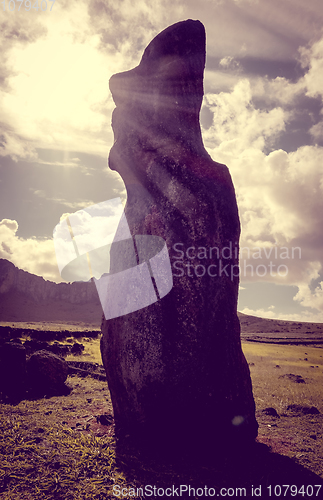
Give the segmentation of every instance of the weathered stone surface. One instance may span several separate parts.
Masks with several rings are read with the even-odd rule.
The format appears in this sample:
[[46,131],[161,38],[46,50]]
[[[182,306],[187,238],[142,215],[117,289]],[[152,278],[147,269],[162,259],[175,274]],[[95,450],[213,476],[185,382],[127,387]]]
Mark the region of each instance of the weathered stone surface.
[[28,380],[31,391],[35,391],[36,393],[49,395],[50,394],[56,394],[60,392],[68,375],[68,365],[66,361],[58,356],[50,352],[43,350],[41,350],[34,353],[27,361],[27,368]]
[[[203,25],[198,21],[188,20],[171,26],[158,35],[146,48],[139,66],[130,71],[114,75],[110,81],[110,87],[116,106],[111,120],[116,142],[110,151],[109,166],[121,174],[127,189],[126,217],[132,235],[157,235],[166,241],[173,269],[173,288],[164,298],[141,310],[102,323],[101,351],[113,403],[117,436],[121,443],[128,440],[147,450],[166,449],[213,451],[222,444],[255,439],[257,426],[249,369],[241,349],[239,320],[237,316],[239,219],[234,189],[227,167],[213,161],[204,148],[199,123],[199,113],[203,96],[203,75],[205,63],[205,33]],[[117,244],[113,244],[111,252],[111,271],[123,269],[125,257]]]

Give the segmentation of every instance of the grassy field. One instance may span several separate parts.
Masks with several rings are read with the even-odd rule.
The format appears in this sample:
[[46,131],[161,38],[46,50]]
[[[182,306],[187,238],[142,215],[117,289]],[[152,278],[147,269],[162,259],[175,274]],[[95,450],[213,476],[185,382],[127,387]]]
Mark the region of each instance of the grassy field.
[[[101,425],[96,416],[113,413],[107,383],[88,378],[68,377],[68,383],[73,389],[70,395],[32,401],[23,401],[15,406],[0,404],[0,452],[2,456],[0,464],[0,498],[4,500],[105,500],[116,498],[111,491],[114,485],[128,488],[140,484],[139,473],[148,481],[171,484],[180,481],[207,481],[211,484],[218,484],[219,478],[215,472],[196,469],[180,477],[165,466],[161,472],[140,465],[129,475],[121,471],[116,463],[113,425]],[[288,463],[295,463],[316,474],[315,485],[323,475],[323,349],[319,347],[262,344],[246,342],[242,345],[250,368],[259,426],[258,441],[269,446],[279,456],[291,459]],[[81,339],[86,348],[79,360],[100,362],[99,340]],[[292,404],[317,408],[321,414],[300,414],[287,409]],[[274,417],[262,411],[269,407],[275,408],[279,416]],[[265,470],[260,475],[263,481],[271,470]],[[283,479],[285,462],[281,466]],[[304,383],[294,382],[301,377]],[[196,495],[189,498],[201,498]]]
[[[252,378],[254,395],[258,411],[267,407],[274,407],[278,413],[283,413],[287,406],[291,404],[315,405],[323,414],[323,348],[292,345],[279,345],[255,343],[243,343],[243,350],[249,364]],[[297,383],[284,376],[289,374],[300,375],[306,383]]]

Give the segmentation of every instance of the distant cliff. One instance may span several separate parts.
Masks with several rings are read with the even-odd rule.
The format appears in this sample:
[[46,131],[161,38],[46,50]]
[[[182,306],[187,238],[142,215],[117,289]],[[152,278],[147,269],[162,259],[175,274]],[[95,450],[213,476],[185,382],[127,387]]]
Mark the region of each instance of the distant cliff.
[[[34,322],[81,323],[89,324],[96,327],[100,327],[102,316],[102,309],[95,286],[92,282],[64,283],[57,284],[17,268],[9,261],[0,258],[0,322]],[[264,337],[270,337],[272,341],[281,343],[285,339],[294,338],[296,343],[302,339],[323,342],[323,324],[317,323],[305,323],[261,318],[238,313],[241,325],[242,339],[257,340]]]
[[0,321],[53,321],[62,322],[66,321],[95,323],[100,324],[102,311],[95,285],[91,282],[63,283],[56,283],[45,280],[41,277],[32,274],[17,268],[14,264],[4,259],[0,259]]

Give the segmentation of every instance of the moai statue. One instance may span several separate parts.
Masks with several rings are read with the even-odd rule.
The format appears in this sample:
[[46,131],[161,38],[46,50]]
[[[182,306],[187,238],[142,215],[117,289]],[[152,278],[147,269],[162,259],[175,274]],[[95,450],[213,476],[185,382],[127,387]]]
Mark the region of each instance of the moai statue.
[[[203,94],[203,76],[205,64],[205,29],[199,21],[188,20],[171,25],[154,38],[145,50],[140,63],[135,69],[111,76],[110,89],[116,106],[112,120],[115,142],[109,154],[109,168],[120,173],[127,190],[125,216],[131,239],[113,242],[110,254],[111,262],[110,273],[117,273],[143,261],[145,249],[138,250],[139,237],[153,236],[166,243],[172,270],[172,284],[168,293],[158,296],[158,271],[150,269],[155,285],[157,299],[149,305],[111,319],[103,319],[101,351],[113,404],[118,443],[131,444],[146,451],[166,449],[213,451],[229,443],[252,443],[258,433],[249,368],[241,348],[240,325],[237,315],[237,304],[239,280],[238,263],[240,225],[234,187],[227,167],[212,160],[203,145],[199,117]],[[124,302],[136,293],[140,303],[140,289],[130,286]],[[120,232],[124,227],[124,219],[119,226]]]

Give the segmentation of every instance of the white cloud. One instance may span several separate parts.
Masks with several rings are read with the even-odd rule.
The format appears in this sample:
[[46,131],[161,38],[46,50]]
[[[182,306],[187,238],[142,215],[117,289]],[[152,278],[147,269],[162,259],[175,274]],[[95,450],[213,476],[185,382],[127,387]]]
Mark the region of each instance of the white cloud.
[[[4,48],[6,49],[5,72],[7,85],[0,90],[0,102],[2,110],[2,120],[6,147],[2,149],[2,155],[7,154],[15,158],[27,158],[35,155],[34,151],[36,147],[80,151],[107,156],[109,144],[113,142],[110,126],[110,117],[114,104],[108,90],[108,82],[111,75],[123,69],[123,59],[118,52],[111,53],[99,51],[100,36],[91,30],[90,19],[87,2],[73,2],[67,5],[56,2],[51,13],[42,13],[37,17],[32,13],[38,27],[34,35],[27,19],[25,29],[32,33],[27,38],[25,43],[7,43]],[[24,16],[18,16],[14,25],[8,33],[8,39],[12,40],[12,31],[23,32]]]
[[233,56],[226,56],[220,60],[219,65],[220,66],[226,69],[235,70],[239,70],[240,68],[240,64],[239,62],[235,60]]
[[204,75],[204,88],[207,89],[208,93],[216,93],[224,91],[230,91],[237,83],[239,75],[236,71],[229,71],[217,69],[218,70],[211,70],[206,68]]
[[205,103],[214,114],[214,118],[213,125],[202,134],[206,145],[210,146],[215,143],[218,147],[217,153],[220,153],[221,157],[226,158],[226,153],[231,157],[245,153],[248,158],[250,154],[250,149],[257,151],[262,151],[265,145],[265,140],[267,142],[285,129],[285,124],[288,118],[288,114],[280,107],[267,111],[260,110],[255,108],[252,103],[252,92],[250,83],[247,79],[243,79],[236,84],[232,92],[222,92],[219,94],[206,94],[204,99]]
[[277,316],[270,306],[267,310],[261,308],[256,310],[251,309],[247,307],[240,311],[240,312],[244,314],[258,317],[265,318],[273,319],[273,318],[277,317]]
[[313,44],[310,48],[300,48],[301,58],[304,66],[309,66],[309,69],[306,74],[304,78],[304,82],[307,89],[306,94],[311,97],[316,97],[320,96],[323,100],[323,88],[322,84],[323,80],[323,38]]
[[310,128],[309,132],[313,137],[316,140],[322,140],[323,136],[323,121],[321,121],[317,123]]
[[76,157],[77,158],[72,158],[62,162],[58,161],[48,161],[37,159],[37,164],[48,165],[62,167],[60,166],[71,168],[80,168],[80,159]]
[[24,159],[30,161],[37,160],[37,154],[32,144],[20,137],[15,133],[11,131],[5,131],[3,127],[0,126],[0,156],[10,156],[14,161],[18,161],[18,159]]
[[18,223],[14,220],[8,219],[4,219],[0,222],[0,226],[3,226],[3,228],[7,228],[8,229],[14,233],[18,230]]
[[[246,150],[238,156],[233,152],[230,159],[228,149],[225,150],[225,161],[230,167],[236,191],[242,227],[241,247],[253,248],[260,247],[262,256],[257,260],[247,258],[248,263],[255,268],[259,265],[269,266],[270,261],[276,266],[271,274],[268,270],[264,280],[297,285],[311,282],[308,272],[312,265],[323,265],[323,238],[322,234],[323,220],[323,147],[305,146],[290,154],[282,150],[275,151],[266,156],[263,152],[252,149]],[[215,160],[224,161],[220,155],[223,150],[223,145],[211,152]],[[278,265],[289,267],[286,276],[277,276]],[[288,255],[284,256],[283,248],[288,248]],[[253,279],[260,280],[255,270]],[[278,249],[278,256],[275,256],[275,249]]]
[[62,205],[72,210],[76,211],[95,204],[95,202],[91,200],[82,199],[81,201],[75,201],[71,202],[63,198],[51,197],[48,196],[45,191],[41,190],[35,190],[31,189],[31,190],[35,196],[46,199],[48,203],[48,201],[53,202],[53,203]]
[[319,240],[323,221],[323,199],[322,195],[323,179],[323,148],[316,146],[304,146],[291,153],[281,150],[275,150],[266,155],[264,151],[272,142],[274,138],[283,132],[289,115],[280,107],[267,111],[255,109],[252,100],[252,90],[248,80],[242,80],[236,85],[231,93],[209,94],[205,95],[205,104],[214,114],[213,124],[207,131],[203,130],[203,137],[208,150],[214,159],[228,165],[234,181],[243,227],[243,239],[249,243],[266,245],[275,243],[281,245],[305,239],[314,234]]
[[[0,258],[6,259],[14,263],[17,267],[33,274],[42,276],[48,280],[56,282],[65,281],[61,278],[58,268],[57,259],[62,257],[69,262],[68,255],[64,254],[65,248],[61,248],[60,254],[56,253],[60,246],[58,235],[62,229],[58,224],[55,229],[57,247],[55,252],[54,242],[52,238],[40,239],[33,237],[25,239],[17,236],[18,226],[17,220],[3,219],[0,223]],[[82,210],[75,213],[64,213],[61,217],[60,222],[69,217],[76,242],[81,254],[100,247],[111,244],[123,210],[119,198],[96,204],[92,202],[73,203],[69,204],[63,200],[53,200],[63,204],[74,210],[81,208]],[[43,197],[44,193],[40,190],[37,195]],[[97,268],[92,271],[98,272]],[[84,204],[89,205],[84,208]],[[89,213],[85,210],[89,209]]]
[[285,106],[293,103],[298,96],[304,92],[305,87],[304,80],[300,79],[295,82],[292,82],[284,77],[277,77],[273,79],[269,79],[268,77],[256,77],[251,80],[252,92],[253,98],[259,97],[270,106],[279,104],[281,106]]
[[247,307],[240,311],[240,312],[244,314],[258,317],[262,318],[282,320],[288,321],[303,322],[315,322],[319,323],[323,322],[323,313],[319,312],[313,312],[305,311],[301,313],[294,313],[290,314],[280,313],[275,312],[270,306],[268,309],[258,309],[254,310]]
[[[323,77],[323,37],[307,47],[301,47],[298,49],[300,54],[299,58],[302,65],[307,70],[304,76],[293,82],[284,77],[277,77],[273,79],[266,77],[250,77],[249,81],[252,88],[252,94],[253,98],[259,97],[270,106],[278,103],[283,106],[293,103],[298,96],[303,95],[314,98],[321,97],[323,100],[323,89],[322,85]],[[314,125],[310,131],[314,137],[320,135],[321,129],[321,125]],[[229,63],[232,58],[229,57],[222,60]]]
[[9,79],[11,88],[11,92],[2,92],[1,99],[2,107],[7,126],[15,130],[16,134],[35,147],[84,151],[106,155],[108,150],[107,137],[108,117],[115,105],[107,92],[108,80],[114,71],[115,63],[97,51],[94,38],[85,45],[73,42],[70,35],[61,33],[59,25],[49,31],[48,37],[38,43],[12,49],[10,56],[17,73]]
[[121,198],[122,203],[125,205],[127,198],[127,193],[124,182],[120,175],[115,171],[109,170],[109,177],[113,182],[117,184],[118,185],[114,188],[112,190],[115,195]]
[[321,281],[312,291],[310,287],[307,283],[301,283],[298,287],[298,292],[293,299],[301,304],[302,306],[307,307],[314,309],[323,311],[323,281]]
[[52,281],[59,282],[63,281],[59,274],[53,240],[51,239],[45,239],[29,238],[25,239],[17,236],[18,224],[15,220],[3,219],[0,223],[0,258],[6,259],[12,262],[18,267],[33,274],[42,276],[46,279]]
[[[129,0],[121,0],[117,5],[109,0],[102,2],[97,0],[81,1],[56,2],[51,12],[31,12],[15,15],[15,21],[10,21],[0,38],[2,42],[2,78],[7,83],[0,88],[1,117],[6,135],[6,147],[2,149],[2,155],[11,155],[14,159],[36,157],[35,148],[77,151],[106,156],[114,140],[110,126],[111,114],[115,106],[109,91],[108,82],[111,75],[138,65],[144,47],[155,35],[169,24],[168,19],[173,16],[181,16],[183,6],[167,0],[159,0],[153,3],[146,0],[134,3]],[[19,43],[15,40],[16,32]]]
[[90,25],[92,30],[100,35],[101,47],[104,51],[110,50],[119,52],[119,54],[126,63],[125,69],[129,69],[129,63],[133,63],[134,59],[140,58],[143,50],[153,37],[169,25],[184,18],[186,14],[183,3],[170,0],[156,0],[152,2],[148,0],[141,0],[134,2],[131,0],[119,0],[117,4],[111,0],[107,0],[103,2],[99,0],[90,0],[89,5]]
[[[208,54],[221,58],[220,67],[237,71],[234,57],[246,53],[250,56],[284,60],[291,51],[289,41],[296,32],[307,38],[311,30],[311,16],[306,17],[305,12],[320,13],[320,2],[313,0],[307,10],[300,0],[286,1],[286,5],[275,8],[276,0],[256,2],[257,10],[250,0],[229,2],[215,1],[198,4],[188,1],[186,5],[165,0],[132,2],[128,0],[117,2],[92,0],[56,2],[51,13],[23,12],[8,18],[1,31],[0,101],[2,126],[0,136],[0,154],[33,161],[37,160],[35,147],[89,152],[106,156],[113,140],[109,122],[114,105],[108,90],[108,78],[114,73],[128,69],[138,64],[143,48],[162,28],[185,17],[193,17],[198,10],[208,31]],[[202,134],[208,150],[215,160],[229,165],[236,189],[242,225],[242,246],[266,248],[287,246],[302,247],[302,258],[288,260],[289,272],[283,282],[299,285],[298,302],[304,305],[311,303],[320,309],[321,291],[310,289],[313,268],[319,274],[322,265],[323,189],[323,147],[305,146],[291,153],[274,149],[275,139],[283,133],[292,113],[285,110],[301,93],[310,97],[323,97],[323,38],[301,51],[303,65],[309,68],[305,76],[294,84],[283,78],[257,78],[240,80],[230,91],[206,94],[204,103],[214,114],[213,125]],[[18,266],[40,275],[59,277],[51,240],[23,239],[16,235],[17,228],[14,221],[0,225],[3,246],[1,255],[14,258]],[[231,87],[237,78],[236,74],[208,70],[205,77],[209,88]],[[322,135],[322,122],[312,125],[309,131],[315,139]],[[268,109],[257,109],[253,102],[256,97],[268,103]],[[56,199],[70,210],[80,208],[77,203],[72,204]],[[267,263],[269,259],[262,257],[257,263]],[[77,167],[79,163],[73,160],[69,166]],[[228,35],[228,24],[235,36]],[[275,282],[281,278],[270,276],[270,280]],[[292,14],[294,22],[286,23]],[[120,183],[125,198],[124,185]]]
[[316,312],[302,311],[301,313],[285,314],[281,313],[277,316],[277,320],[278,319],[289,321],[310,322],[319,323],[323,323],[323,313],[321,312]]
[[[307,93],[310,83],[312,97],[321,89],[313,86],[317,81],[317,67],[312,63],[309,70],[310,78],[304,78],[295,84],[286,84],[285,78],[271,81],[267,78],[250,81],[246,79],[239,81],[231,91],[218,94],[206,94],[204,104],[213,112],[213,123],[207,130],[203,130],[203,138],[207,148],[214,160],[228,165],[232,176],[236,192],[242,226],[241,247],[260,249],[258,258],[243,255],[240,262],[242,283],[246,281],[267,281],[279,284],[294,285],[299,288],[295,299],[301,306],[312,307],[314,311],[322,311],[323,297],[319,284],[313,291],[313,282],[318,279],[323,268],[323,147],[307,145],[289,153],[281,149],[277,150],[273,149],[276,140],[283,132],[291,116],[284,106],[291,103],[296,96]],[[276,101],[276,107],[271,105],[268,109],[256,109],[253,99],[260,97],[272,104]],[[258,310],[257,314],[264,317],[273,317],[273,311]],[[311,130],[312,134],[318,136],[321,125],[317,124]],[[320,54],[317,46],[309,54]],[[319,318],[321,313],[313,313],[311,317]],[[312,70],[316,68],[315,78]],[[292,256],[292,249],[296,250]]]
[[[244,52],[258,57],[270,51],[270,58],[281,57],[280,51],[284,40],[279,36],[280,32],[294,33],[294,24],[299,32],[303,22],[306,27],[304,36],[308,34],[309,21],[315,13],[317,22],[319,7],[316,2],[307,8],[310,19],[299,1],[293,10],[293,23],[285,23],[291,17],[291,8],[281,6],[277,9],[274,0],[266,2],[246,0],[207,2],[198,6],[199,16],[196,10],[196,2],[175,3],[170,0],[141,1],[120,0],[117,5],[110,0],[103,2],[97,0],[56,2],[51,12],[17,12],[3,24],[0,37],[2,65],[0,79],[4,82],[0,94],[0,101],[5,132],[14,131],[11,143],[2,153],[23,158],[33,155],[36,147],[82,151],[106,155],[113,140],[109,124],[111,112],[114,106],[108,91],[108,79],[114,73],[128,69],[138,64],[142,51],[149,41],[166,26],[186,17],[199,17],[205,23],[208,33],[208,54],[222,54],[221,65],[237,69],[234,57]],[[321,95],[322,55],[322,41],[315,44],[302,54],[303,59],[310,61],[310,69],[305,79],[309,95]],[[277,79],[274,83],[267,84],[277,96],[280,91],[284,100],[299,90],[285,81]],[[232,80],[228,74],[217,72],[214,76],[224,83]],[[267,122],[281,119],[272,113],[267,118],[263,112]],[[275,26],[277,33],[268,29],[263,19]],[[230,57],[219,48],[224,40]],[[229,36],[227,28],[228,22],[235,36]],[[284,43],[284,51],[290,50],[288,43]],[[207,79],[212,79],[208,70]],[[279,108],[275,108],[275,113],[279,113]],[[225,26],[225,37],[222,31]]]

